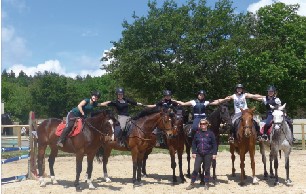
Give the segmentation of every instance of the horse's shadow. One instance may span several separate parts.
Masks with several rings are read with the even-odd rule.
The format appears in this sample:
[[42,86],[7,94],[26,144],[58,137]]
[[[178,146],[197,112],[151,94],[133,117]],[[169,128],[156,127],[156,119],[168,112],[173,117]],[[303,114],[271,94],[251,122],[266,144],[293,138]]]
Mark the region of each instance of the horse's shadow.
[[[259,175],[256,177],[258,178],[262,181],[260,182],[264,182],[268,185],[267,186],[271,187],[275,187],[274,182],[275,182],[275,178],[273,177],[272,179],[269,174],[268,177],[265,178],[263,174]],[[286,184],[285,181],[285,179],[280,177],[278,178],[281,185],[282,184]]]
[[[109,184],[105,183],[105,181],[99,181],[93,180],[92,183],[96,189],[103,188],[111,189],[111,190],[115,191],[119,191],[124,188],[122,187],[116,187]],[[63,186],[65,188],[75,188],[74,181],[62,180],[56,180],[58,181],[58,185]],[[81,187],[82,189],[80,190],[90,190],[88,185],[87,182],[83,181],[80,181]],[[45,184],[47,185],[52,185],[51,181],[50,183]]]

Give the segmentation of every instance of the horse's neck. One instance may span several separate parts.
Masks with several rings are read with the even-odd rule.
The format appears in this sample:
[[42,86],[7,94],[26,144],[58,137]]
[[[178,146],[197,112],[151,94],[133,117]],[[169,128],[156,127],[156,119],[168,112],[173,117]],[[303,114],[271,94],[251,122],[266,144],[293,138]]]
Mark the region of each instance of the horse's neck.
[[218,109],[214,111],[209,115],[208,120],[209,120],[211,125],[214,126],[212,125],[220,126],[221,123],[220,110]]
[[[154,115],[150,115],[150,116],[143,117],[137,120],[139,122],[137,122],[139,126],[140,127],[144,129],[147,129],[148,131],[152,131],[156,128],[158,124],[157,123],[160,118],[159,114],[161,113],[155,113]],[[152,123],[154,124],[151,124]]]

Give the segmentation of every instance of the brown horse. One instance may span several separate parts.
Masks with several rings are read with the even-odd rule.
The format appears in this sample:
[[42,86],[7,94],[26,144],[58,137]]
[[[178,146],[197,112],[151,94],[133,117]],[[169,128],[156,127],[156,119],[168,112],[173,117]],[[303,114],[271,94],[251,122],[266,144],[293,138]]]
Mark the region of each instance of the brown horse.
[[[49,145],[51,152],[48,160],[52,184],[57,184],[56,180],[53,166],[59,149],[65,152],[74,153],[76,154],[76,179],[74,185],[78,191],[82,189],[80,186],[79,181],[80,174],[82,170],[82,164],[83,158],[86,153],[87,157],[87,161],[88,165],[87,167],[88,177],[90,181],[93,165],[93,160],[96,153],[100,146],[104,144],[109,141],[112,134],[112,129],[117,122],[118,122],[115,118],[111,112],[103,111],[95,116],[84,120],[82,131],[77,135],[73,137],[68,138],[64,144],[63,148],[59,148],[56,144],[59,137],[55,134],[57,127],[63,120],[52,118],[45,120],[39,125],[37,129],[38,143],[38,166],[40,181],[40,186],[44,187],[46,184],[43,178],[44,170],[43,164],[44,160],[46,147]],[[95,188],[89,180],[88,184],[90,189]]]
[[[107,173],[107,163],[112,149],[115,149],[125,151],[131,151],[132,158],[133,164],[133,176],[132,180],[135,186],[141,185],[141,171],[143,158],[145,153],[155,142],[153,143],[154,134],[152,134],[153,130],[157,127],[165,132],[169,135],[171,135],[172,121],[168,111],[158,107],[153,108],[147,108],[142,111],[135,117],[133,117],[127,125],[127,127],[129,130],[126,145],[127,143],[127,147],[121,147],[115,142],[109,142],[103,145],[102,144],[103,152],[103,159],[102,157],[103,165],[104,179],[109,182],[110,180]],[[98,152],[97,155],[98,159],[101,153],[102,152]]]
[[[181,182],[182,183],[186,182],[182,169],[182,156],[184,151],[185,139],[183,128],[184,121],[183,118],[182,110],[177,110],[172,120],[173,124],[172,134],[167,136],[166,135],[166,134],[163,135],[166,140],[166,146],[164,147],[158,147],[161,148],[168,149],[171,159],[171,167],[173,171],[173,183],[177,183],[177,178],[175,172],[176,167],[175,154],[177,153],[178,160],[179,164],[179,171]],[[145,154],[143,162],[142,171],[143,176],[147,176],[146,169],[146,160],[148,159],[148,155],[152,152],[153,146],[156,145],[156,136],[154,136],[153,138],[152,136],[151,147],[147,151]]]
[[[220,143],[220,125],[222,122],[225,126],[231,123],[231,120],[228,108],[227,103],[223,103],[219,105],[217,109],[212,112],[208,117],[207,119],[208,119],[211,125],[210,128],[214,133],[216,138],[217,144],[218,147]],[[188,124],[184,126],[185,137],[185,141],[187,157],[188,166],[187,173],[187,177],[190,177],[190,161],[191,157],[190,156],[190,152],[192,145],[192,138],[189,136],[192,125],[193,124]],[[213,161],[212,159],[213,174],[213,178],[215,184],[217,179],[216,172],[216,159],[215,159]],[[204,175],[201,174],[201,182],[204,182]]]
[[234,165],[235,157],[234,152],[236,151],[240,156],[240,164],[241,172],[240,181],[240,185],[244,185],[245,184],[244,180],[246,179],[245,172],[245,155],[248,151],[250,156],[251,162],[252,174],[253,180],[253,184],[258,184],[258,180],[255,176],[255,163],[254,159],[255,153],[255,148],[257,136],[254,123],[253,120],[253,113],[255,109],[256,108],[251,108],[253,109],[247,109],[245,110],[241,109],[242,113],[241,120],[238,126],[237,134],[234,143],[230,144],[230,148],[232,163],[232,176],[235,176],[235,170]]

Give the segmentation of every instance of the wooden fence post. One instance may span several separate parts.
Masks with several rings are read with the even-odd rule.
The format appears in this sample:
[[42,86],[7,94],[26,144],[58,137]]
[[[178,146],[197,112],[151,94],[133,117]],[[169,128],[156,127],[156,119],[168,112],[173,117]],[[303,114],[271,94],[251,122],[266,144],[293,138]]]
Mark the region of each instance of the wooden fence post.
[[305,134],[304,127],[304,123],[301,124],[302,136],[302,150],[305,150]]

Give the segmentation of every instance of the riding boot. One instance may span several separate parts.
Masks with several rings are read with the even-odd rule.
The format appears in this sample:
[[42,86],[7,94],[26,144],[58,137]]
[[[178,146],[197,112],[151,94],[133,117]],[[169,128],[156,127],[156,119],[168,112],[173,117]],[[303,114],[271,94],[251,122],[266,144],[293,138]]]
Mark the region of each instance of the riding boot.
[[66,128],[65,127],[60,137],[57,142],[57,146],[62,147],[63,147],[63,145],[65,141],[67,136],[72,130],[73,126],[75,122],[75,119],[70,119]]
[[293,129],[293,125],[288,122],[287,122],[289,127],[292,134],[293,142],[297,141],[296,140],[294,137]]
[[235,131],[235,127],[234,124],[231,128],[230,132],[230,136],[228,140],[229,143],[234,143]]
[[62,147],[63,147],[63,145],[66,140],[67,135],[70,133],[72,128],[70,128],[69,126],[65,128],[62,133],[60,137],[57,142],[57,146]]
[[121,136],[119,145],[122,147],[125,147],[126,145],[127,130],[123,130]]
[[268,126],[267,123],[264,127],[264,131],[262,137],[263,142],[264,141],[268,141],[268,137],[267,133],[270,126]]
[[253,120],[256,132],[257,136],[257,141],[261,141],[260,128],[258,124],[255,120]]

